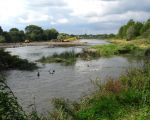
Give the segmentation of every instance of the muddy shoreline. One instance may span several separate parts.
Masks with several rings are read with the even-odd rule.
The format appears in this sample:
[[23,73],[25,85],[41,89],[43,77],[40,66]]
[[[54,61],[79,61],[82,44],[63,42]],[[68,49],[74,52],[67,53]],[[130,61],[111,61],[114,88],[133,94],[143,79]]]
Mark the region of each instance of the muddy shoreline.
[[18,47],[31,46],[43,46],[46,45],[44,46],[55,47],[62,47],[77,46],[83,46],[88,44],[84,42],[74,41],[76,42],[37,42],[23,43],[0,43],[0,48],[14,48]]

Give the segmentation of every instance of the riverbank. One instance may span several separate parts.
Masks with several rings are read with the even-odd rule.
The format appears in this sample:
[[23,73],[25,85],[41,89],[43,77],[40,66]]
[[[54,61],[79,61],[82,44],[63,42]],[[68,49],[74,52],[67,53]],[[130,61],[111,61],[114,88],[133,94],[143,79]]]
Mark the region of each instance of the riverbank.
[[143,49],[145,49],[150,48],[150,40],[144,38],[142,39],[136,39],[128,41],[125,39],[112,39],[108,40],[109,42],[119,45],[127,45],[131,44],[135,45],[140,48]]
[[106,40],[111,43],[107,45],[95,45],[90,47],[86,50],[87,52],[87,53],[91,51],[96,51],[94,52],[100,56],[107,56],[118,55],[127,54],[135,56],[150,56],[150,41],[147,39],[137,39],[129,41],[128,41],[124,39],[108,39],[110,40]]
[[0,49],[0,72],[6,70],[16,69],[21,70],[31,70],[29,71],[34,70],[38,68],[36,64],[34,63],[29,62],[28,60],[19,58],[19,57],[14,55],[10,55],[9,52],[5,52],[4,50]]
[[42,46],[57,47],[66,47],[71,46],[69,47],[74,46],[81,46],[88,45],[86,43],[78,41],[74,41],[70,42],[37,42],[23,43],[0,43],[0,48],[13,48],[17,47],[32,46]]

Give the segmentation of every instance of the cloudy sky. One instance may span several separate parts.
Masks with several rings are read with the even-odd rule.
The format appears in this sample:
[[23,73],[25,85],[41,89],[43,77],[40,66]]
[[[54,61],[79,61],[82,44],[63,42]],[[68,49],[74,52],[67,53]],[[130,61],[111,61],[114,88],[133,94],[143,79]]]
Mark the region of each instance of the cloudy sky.
[[101,33],[116,33],[118,29],[121,25],[126,23],[129,19],[135,19],[133,20],[143,21],[149,18],[150,18],[150,0],[0,0],[0,25],[4,30],[8,30],[13,27],[16,27],[20,29],[24,29],[26,25],[33,24],[38,25],[44,28],[45,29],[53,27],[57,29],[58,31],[62,32],[77,34],[82,34],[86,33],[90,34],[90,33],[94,34]]

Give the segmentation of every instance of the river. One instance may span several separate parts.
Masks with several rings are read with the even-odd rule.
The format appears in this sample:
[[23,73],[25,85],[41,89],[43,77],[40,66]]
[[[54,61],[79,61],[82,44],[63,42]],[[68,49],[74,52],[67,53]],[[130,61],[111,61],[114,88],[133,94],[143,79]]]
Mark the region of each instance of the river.
[[[79,98],[85,95],[90,93],[93,89],[93,85],[91,84],[91,80],[95,80],[97,78],[101,79],[101,82],[106,82],[109,77],[113,78],[117,78],[123,73],[130,67],[137,67],[141,65],[142,61],[135,58],[122,56],[115,56],[107,58],[100,58],[95,60],[87,61],[79,60],[73,65],[69,66],[65,66],[61,64],[51,63],[53,64],[43,64],[37,63],[41,67],[37,70],[33,71],[29,71],[11,70],[7,72],[7,82],[10,87],[18,99],[19,102],[23,107],[26,111],[30,111],[32,107],[28,107],[35,102],[36,107],[39,112],[44,114],[48,111],[52,109],[50,101],[52,98],[57,97],[61,98],[62,97],[68,98],[72,100],[79,100]],[[81,52],[83,48],[82,46],[78,47],[79,46],[73,47],[57,47],[53,48],[46,46],[27,46],[25,47],[12,48],[8,48],[5,50],[9,52],[14,55],[18,55],[20,58],[24,58],[33,61],[37,60],[43,56],[48,56],[54,53],[61,53],[65,51],[75,50],[75,52]],[[103,44],[110,44],[103,40],[84,40],[86,39],[80,41],[86,42],[90,45]],[[48,71],[51,70],[55,70],[55,74],[51,75]],[[38,70],[40,73],[40,78],[37,77]]]

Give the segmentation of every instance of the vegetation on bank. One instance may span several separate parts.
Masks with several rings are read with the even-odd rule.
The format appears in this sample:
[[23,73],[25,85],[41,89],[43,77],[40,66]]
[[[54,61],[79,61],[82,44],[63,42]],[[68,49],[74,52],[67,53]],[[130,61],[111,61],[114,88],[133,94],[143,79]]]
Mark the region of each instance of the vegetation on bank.
[[75,51],[70,51],[68,52],[67,50],[66,52],[59,54],[55,53],[51,56],[46,57],[42,57],[42,58],[38,60],[38,62],[47,63],[55,63],[53,62],[58,63],[64,63],[66,65],[71,65],[75,63],[77,59]]
[[[56,53],[51,56],[46,57],[42,57],[42,58],[38,60],[38,62],[47,63],[62,63],[66,65],[70,65],[75,64],[75,63],[77,60],[78,59],[88,60],[97,59],[101,57],[108,56],[116,55],[127,54],[131,54],[137,56],[144,56],[145,54],[145,50],[141,49],[135,45],[131,44],[120,45],[114,44],[109,44],[105,45],[96,45],[89,48],[83,49],[84,50],[80,53],[75,53],[75,51],[67,51],[63,53],[59,54]],[[150,54],[149,52],[148,54]]]
[[9,120],[7,119],[14,120],[25,120],[25,119],[27,120],[27,116],[20,105],[18,104],[17,99],[14,95],[10,88],[9,87],[5,82],[5,78],[4,80],[3,76],[0,75],[0,119],[3,120]]
[[115,38],[117,36],[114,34],[98,34],[94,35],[90,34],[82,34],[84,35],[79,35],[77,36],[81,39],[106,39]]
[[54,102],[55,109],[51,114],[51,120],[59,120],[57,119],[64,120],[132,120],[146,120],[150,119],[150,75],[149,66],[150,64],[146,65],[141,69],[136,69],[128,71],[125,75],[123,75],[118,79],[120,80],[111,80],[106,83],[106,84],[102,85],[98,82],[95,82],[95,84],[99,89],[94,93],[82,99],[79,103],[66,100],[62,99],[56,99],[52,102]]
[[145,38],[140,38],[142,39],[136,39],[129,41],[128,41],[125,39],[114,39],[108,40],[112,43],[118,45],[125,45],[134,44],[134,45],[139,47],[141,49],[146,49],[150,48],[150,40],[149,40]]
[[84,49],[81,53],[75,53],[75,51],[66,51],[60,54],[55,53],[51,56],[45,57],[44,56],[40,59],[36,61],[38,62],[45,63],[62,63],[64,65],[72,65],[76,63],[77,59],[87,60],[96,59],[100,57],[100,55],[95,51],[90,50],[90,52],[88,49]]
[[18,56],[13,56],[8,53],[10,52],[6,52],[2,49],[0,49],[0,71],[11,69],[27,70],[33,70],[37,68],[36,64],[35,63],[31,63],[27,61],[29,60],[19,58]]
[[141,54],[141,55],[145,52],[137,46],[133,44],[118,45],[116,44],[108,44],[106,45],[97,45],[93,46],[90,48],[88,49],[95,49],[97,54],[99,54],[99,56],[109,56],[113,55],[128,54],[135,54],[133,55],[137,54]]
[[149,19],[145,22],[144,23],[140,22],[135,22],[135,21],[131,19],[132,20],[129,20],[127,24],[123,25],[119,30],[117,36],[119,38],[123,39],[132,40],[136,38],[145,38],[150,39],[150,19]]
[[97,45],[90,48],[91,49],[95,49],[98,54],[100,54],[100,56],[106,56],[122,54],[131,54],[131,53],[135,55],[146,56],[150,56],[150,19],[149,19],[145,22],[135,22],[135,21],[131,19],[125,25],[121,26],[119,30],[117,35],[113,36],[112,35],[108,41],[112,43],[113,44],[105,45]]

